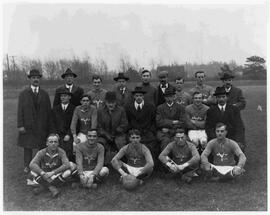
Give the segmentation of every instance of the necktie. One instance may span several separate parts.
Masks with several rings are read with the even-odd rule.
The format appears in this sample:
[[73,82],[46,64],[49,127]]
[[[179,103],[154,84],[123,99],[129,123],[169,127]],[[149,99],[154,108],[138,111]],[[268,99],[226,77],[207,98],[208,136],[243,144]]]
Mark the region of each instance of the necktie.
[[38,94],[37,87],[35,87],[34,90],[34,95],[37,95]]
[[69,87],[69,91],[70,93],[72,89],[70,85]]
[[63,106],[63,110],[65,111],[66,110],[66,106],[64,104]]
[[139,105],[138,104],[137,109],[138,112],[141,111],[141,106]]
[[221,112],[223,115],[225,111],[223,105],[221,108]]

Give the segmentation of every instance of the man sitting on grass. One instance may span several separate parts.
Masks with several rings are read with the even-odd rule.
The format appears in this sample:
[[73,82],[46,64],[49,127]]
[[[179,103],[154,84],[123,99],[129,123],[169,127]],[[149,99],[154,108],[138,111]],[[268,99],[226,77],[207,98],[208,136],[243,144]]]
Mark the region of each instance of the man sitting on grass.
[[175,140],[170,143],[167,146],[161,153],[159,156],[159,159],[169,171],[169,175],[173,177],[181,177],[181,180],[187,182],[185,183],[190,183],[192,179],[193,176],[198,176],[196,172],[197,168],[198,170],[200,160],[200,156],[194,144],[186,140],[186,136],[184,132],[184,129],[177,129],[175,133],[174,139]]
[[36,181],[40,186],[34,189],[34,194],[38,194],[47,188],[51,193],[53,197],[57,197],[60,192],[56,187],[64,182],[71,174],[75,172],[76,166],[75,164],[69,161],[64,150],[58,147],[59,143],[59,136],[56,134],[50,134],[47,139],[47,147],[37,152],[37,153],[31,162],[30,165],[31,174],[34,176],[34,181]]
[[[201,168],[205,171],[206,175],[210,180],[215,181],[221,179],[232,179],[243,174],[244,170],[243,168],[246,161],[246,157],[236,142],[230,139],[226,138],[227,132],[227,126],[223,123],[217,123],[215,133],[216,131],[216,138],[210,141],[207,145],[201,156]],[[213,164],[208,162],[208,156],[211,154],[213,157]],[[235,155],[238,159],[238,162],[235,161]]]
[[[150,176],[153,170],[154,164],[152,156],[150,151],[145,145],[141,143],[141,135],[139,130],[133,129],[129,131],[129,139],[130,143],[121,148],[119,152],[115,155],[111,162],[113,167],[121,174],[121,176],[120,181],[124,176],[131,175],[132,175],[139,179],[141,184],[143,183],[142,179],[144,179]],[[125,156],[127,159],[127,164],[120,160]]]
[[95,188],[97,187],[97,183],[102,182],[105,177],[109,175],[109,170],[108,168],[103,166],[104,164],[104,148],[101,144],[97,142],[98,135],[96,129],[92,129],[87,132],[87,137],[88,141],[79,143],[75,148],[76,148],[76,157],[77,169],[79,177],[80,177],[81,185],[86,188]]

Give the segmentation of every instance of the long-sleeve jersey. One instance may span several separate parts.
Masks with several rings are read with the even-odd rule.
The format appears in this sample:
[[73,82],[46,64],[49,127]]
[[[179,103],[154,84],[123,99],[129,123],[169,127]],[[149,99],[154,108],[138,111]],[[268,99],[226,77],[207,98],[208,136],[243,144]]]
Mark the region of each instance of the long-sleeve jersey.
[[234,159],[234,155],[238,156],[239,160],[237,166],[242,167],[244,166],[246,161],[246,157],[236,142],[232,140],[227,138],[222,142],[218,142],[217,137],[209,142],[208,143],[206,147],[201,156],[201,160],[202,164],[209,164],[208,157],[211,153],[213,157],[213,164],[219,166],[234,166],[236,163]]
[[77,169],[79,174],[83,172],[84,171],[93,171],[93,172],[96,176],[100,171],[104,164],[104,148],[100,143],[96,143],[93,145],[91,145],[87,142],[82,142],[84,143],[79,143],[76,147],[76,157]]
[[89,129],[92,129],[97,127],[97,109],[93,106],[91,104],[87,110],[85,110],[81,107],[83,106],[77,106],[74,111],[72,120],[70,128],[73,135],[76,134],[76,129],[78,121],[80,126],[80,128],[79,132],[86,134]]
[[70,167],[69,165],[69,161],[64,150],[60,148],[57,149],[55,153],[51,154],[49,152],[47,148],[46,148],[37,152],[37,153],[29,165],[31,170],[36,173],[39,174],[43,171],[47,172],[54,171],[55,173],[56,174],[64,171]]
[[174,141],[170,143],[169,143],[166,148],[162,151],[159,157],[162,163],[166,164],[167,160],[166,158],[167,156],[171,158],[176,164],[181,165],[188,162],[189,166],[194,166],[200,163],[200,156],[195,146],[191,143],[187,141],[185,145],[181,146],[175,143],[175,141]]
[[[210,108],[206,105],[202,104],[199,106],[194,105],[196,104],[192,104],[187,106],[186,106],[185,110],[187,118],[187,122],[188,128],[195,130],[200,129],[204,129],[205,127],[205,121],[207,113],[207,110]],[[196,122],[196,124],[193,124],[191,121],[191,120],[195,120]]]

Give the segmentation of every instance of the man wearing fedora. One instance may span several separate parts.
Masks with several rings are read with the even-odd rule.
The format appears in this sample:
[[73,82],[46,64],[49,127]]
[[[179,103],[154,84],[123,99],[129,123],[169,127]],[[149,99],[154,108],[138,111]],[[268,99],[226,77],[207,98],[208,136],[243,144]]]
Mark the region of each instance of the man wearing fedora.
[[141,73],[141,78],[142,82],[141,86],[143,91],[144,90],[146,92],[144,96],[144,101],[148,103],[151,103],[156,106],[157,101],[157,91],[156,87],[152,86],[150,82],[151,76],[151,72],[148,70],[144,69]]
[[151,152],[154,159],[158,156],[158,146],[156,140],[156,136],[155,117],[156,109],[154,105],[150,103],[146,103],[144,100],[144,94],[146,93],[142,88],[141,86],[136,86],[132,92],[133,98],[133,102],[129,103],[125,108],[129,125],[129,129],[136,129],[140,131],[142,140],[142,143],[148,147]]
[[98,108],[104,106],[105,95],[107,91],[108,90],[103,89],[102,86],[102,78],[98,75],[94,75],[92,78],[93,87],[94,88],[87,92],[88,95],[90,95],[92,101],[91,101],[93,105],[94,105]]
[[59,91],[61,103],[53,107],[52,112],[52,129],[53,133],[55,133],[59,135],[59,146],[63,149],[64,149],[66,153],[69,160],[75,162],[75,159],[73,155],[73,138],[70,127],[75,107],[75,105],[71,104],[70,101],[72,94],[69,90],[68,90],[64,88],[60,91]]
[[33,149],[41,149],[46,147],[46,138],[49,133],[50,124],[51,116],[51,106],[50,99],[48,93],[44,90],[40,88],[40,80],[42,76],[41,72],[37,69],[33,69],[29,72],[28,77],[30,81],[30,86],[24,89],[19,95],[18,105],[17,120],[17,125],[19,132],[18,141],[18,145],[24,148],[24,172],[27,173],[29,172],[29,163],[31,162],[33,154]]
[[127,82],[129,79],[130,78],[126,77],[124,73],[118,73],[118,76],[116,77],[114,77],[114,81],[118,82],[117,83],[117,85],[114,91],[116,92],[116,98],[117,104],[124,107],[126,105],[132,100],[131,96],[131,92],[130,91],[127,87]]
[[174,134],[176,129],[180,128],[185,129],[186,125],[186,121],[185,108],[181,105],[175,102],[175,90],[171,88],[167,88],[164,94],[165,100],[165,102],[157,107],[156,118],[156,123],[158,131],[157,132],[157,138],[161,145],[160,144],[162,150],[173,140]]
[[245,148],[244,135],[244,126],[241,118],[239,109],[237,107],[227,103],[227,94],[224,88],[225,87],[217,87],[215,91],[214,96],[216,96],[217,104],[210,107],[207,111],[206,119],[205,124],[205,129],[207,134],[208,140],[209,141],[215,138],[216,138],[215,128],[217,123],[221,122],[227,125],[227,137],[237,142],[242,150],[246,149]]
[[240,111],[244,109],[246,105],[246,101],[244,97],[241,89],[236,87],[232,85],[232,82],[234,77],[233,73],[228,66],[228,65],[225,64],[224,67],[221,68],[222,72],[220,78],[220,79],[223,83],[223,87],[224,87],[227,94],[227,103],[237,107]]
[[108,91],[105,96],[105,105],[98,109],[98,125],[97,125],[99,136],[99,142],[103,145],[105,149],[106,157],[110,155],[112,151],[113,152],[118,152],[126,143],[126,137],[125,133],[127,132],[128,124],[125,109],[116,103],[116,92]]
[[189,93],[192,97],[195,91],[196,92],[201,92],[203,95],[203,103],[209,106],[215,104],[216,102],[213,96],[214,90],[215,89],[211,86],[205,84],[205,78],[206,76],[204,71],[202,70],[198,70],[200,71],[195,72],[195,77],[197,81],[196,84],[196,86],[190,89]]
[[55,106],[61,103],[60,96],[59,92],[65,89],[69,90],[72,94],[71,98],[70,103],[76,106],[80,105],[81,104],[80,102],[81,98],[84,93],[84,90],[80,87],[75,85],[74,82],[74,78],[78,77],[77,76],[69,67],[61,76],[65,81],[65,85],[63,86],[61,86],[56,89],[54,99],[53,106]]
[[159,78],[160,83],[159,84],[157,90],[157,95],[156,102],[157,106],[163,104],[165,102],[165,98],[164,97],[165,91],[167,88],[171,89],[175,89],[173,85],[171,85],[168,81],[168,71],[164,70],[162,71],[160,71],[158,76]]

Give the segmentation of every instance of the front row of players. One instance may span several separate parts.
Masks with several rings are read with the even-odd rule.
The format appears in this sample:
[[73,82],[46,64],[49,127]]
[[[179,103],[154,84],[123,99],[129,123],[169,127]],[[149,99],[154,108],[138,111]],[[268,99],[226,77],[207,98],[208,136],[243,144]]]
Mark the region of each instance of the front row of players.
[[[188,183],[201,172],[205,179],[215,180],[232,179],[243,174],[246,157],[236,142],[230,139],[226,138],[227,132],[227,128],[225,124],[221,123],[217,123],[215,131],[217,137],[208,142],[206,147],[200,156],[194,144],[188,141],[183,129],[177,129],[174,136],[174,140],[165,147],[158,157],[163,166],[162,171],[171,176]],[[37,186],[34,190],[34,194],[38,194],[46,189],[50,191],[53,197],[57,197],[60,192],[58,186],[66,182],[76,180],[80,181],[80,186],[87,188],[96,188],[98,183],[102,182],[109,174],[109,170],[104,164],[105,151],[103,145],[98,142],[98,135],[96,130],[92,129],[87,132],[87,141],[80,143],[75,147],[76,155],[76,164],[69,161],[64,150],[59,147],[59,138],[57,134],[51,134],[47,139],[47,147],[39,151],[30,163],[31,174],[33,177],[33,181]],[[111,161],[111,165],[120,175],[120,180],[124,188],[129,189],[133,189],[143,184],[143,180],[147,178],[153,173],[154,163],[150,150],[145,145],[141,143],[141,135],[138,130],[133,129],[128,132],[129,143],[121,148]],[[76,183],[71,184],[76,186]]]

